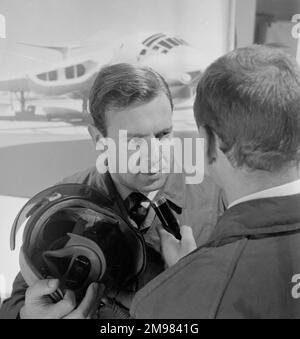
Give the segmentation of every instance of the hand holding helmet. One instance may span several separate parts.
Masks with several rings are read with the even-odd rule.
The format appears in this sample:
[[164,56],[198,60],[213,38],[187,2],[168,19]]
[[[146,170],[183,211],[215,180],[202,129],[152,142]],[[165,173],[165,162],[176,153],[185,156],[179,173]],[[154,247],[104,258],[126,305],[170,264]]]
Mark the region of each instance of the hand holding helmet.
[[69,319],[87,319],[92,318],[99,306],[102,295],[103,294],[104,286],[96,283],[91,284],[88,289],[85,296],[78,307],[76,307],[76,300],[74,292],[70,290],[67,290],[62,300],[56,303],[53,303],[53,299],[49,298],[49,294],[54,293],[58,288],[60,282],[56,279],[46,279],[38,281],[33,285],[27,289],[25,303],[20,312],[20,319],[58,319],[62,318]]
[[[93,289],[95,282],[97,287],[101,281],[108,289],[117,291],[132,285],[144,271],[146,264],[146,246],[143,238],[139,232],[113,210],[113,202],[103,193],[93,190],[88,186],[77,184],[65,184],[52,187],[36,195],[25,205],[18,215],[14,223],[11,234],[11,249],[15,248],[15,237],[18,230],[24,222],[23,244],[20,253],[20,262],[21,272],[29,288],[26,294],[25,305],[22,309],[20,317],[64,317],[73,318],[90,317],[95,308],[99,306],[103,289]],[[51,287],[53,281],[57,282]]]

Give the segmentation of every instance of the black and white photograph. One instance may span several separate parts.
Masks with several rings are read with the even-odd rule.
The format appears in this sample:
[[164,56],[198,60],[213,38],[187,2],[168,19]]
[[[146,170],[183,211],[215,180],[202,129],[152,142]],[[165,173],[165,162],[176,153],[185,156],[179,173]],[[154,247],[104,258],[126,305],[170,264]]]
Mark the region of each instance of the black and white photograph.
[[300,0],[0,0],[0,319],[92,319],[98,335],[200,335],[200,319],[300,319]]

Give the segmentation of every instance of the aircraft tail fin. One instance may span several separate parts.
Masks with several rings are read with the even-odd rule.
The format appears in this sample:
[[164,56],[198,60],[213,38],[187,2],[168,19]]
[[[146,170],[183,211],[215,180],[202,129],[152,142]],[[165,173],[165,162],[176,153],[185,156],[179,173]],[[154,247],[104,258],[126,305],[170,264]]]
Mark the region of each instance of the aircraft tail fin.
[[82,48],[82,45],[71,45],[67,46],[59,45],[61,46],[55,45],[45,45],[35,44],[29,43],[19,42],[19,44],[27,46],[40,48],[53,50],[57,51],[62,54],[62,55],[65,60],[67,56],[69,52],[70,51],[76,49]]

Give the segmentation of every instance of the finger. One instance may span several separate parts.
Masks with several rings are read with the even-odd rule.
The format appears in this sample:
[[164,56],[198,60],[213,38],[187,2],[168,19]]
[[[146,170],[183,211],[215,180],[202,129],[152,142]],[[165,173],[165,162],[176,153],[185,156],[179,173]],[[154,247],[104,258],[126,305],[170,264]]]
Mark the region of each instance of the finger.
[[193,234],[193,231],[191,227],[189,226],[188,226],[185,225],[181,226],[180,230],[182,238],[181,242],[183,248],[188,250],[191,251],[195,250],[197,247]]
[[69,314],[75,309],[76,305],[76,298],[74,292],[68,289],[64,295],[64,298],[55,304],[52,305],[49,309],[49,315],[50,313],[52,318],[62,318]]
[[100,304],[100,298],[98,298],[98,290],[99,288],[97,283],[92,283],[88,288],[85,296],[78,307],[77,306],[76,312],[79,317],[86,318],[92,310],[95,305],[99,302]]
[[28,288],[26,292],[26,299],[32,301],[39,299],[44,296],[48,295],[56,291],[59,285],[59,280],[57,279],[44,279],[38,281],[33,285]]
[[183,238],[192,239],[190,238],[194,239],[193,236],[193,231],[191,227],[186,225],[182,225],[180,228],[180,231]]

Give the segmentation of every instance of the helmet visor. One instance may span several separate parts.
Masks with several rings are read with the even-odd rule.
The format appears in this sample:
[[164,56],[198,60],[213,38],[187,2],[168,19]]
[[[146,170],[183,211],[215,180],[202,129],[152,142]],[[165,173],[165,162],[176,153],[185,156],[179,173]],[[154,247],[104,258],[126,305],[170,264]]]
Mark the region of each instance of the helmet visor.
[[88,186],[79,184],[61,184],[46,189],[37,194],[27,202],[24,206],[20,211],[16,217],[13,224],[10,236],[10,246],[11,250],[15,250],[15,243],[16,235],[18,231],[26,220],[34,213],[41,209],[47,208],[57,200],[72,199],[78,198],[93,201],[95,204],[103,206],[105,205],[110,206],[112,202],[108,198],[97,191],[93,189]]

